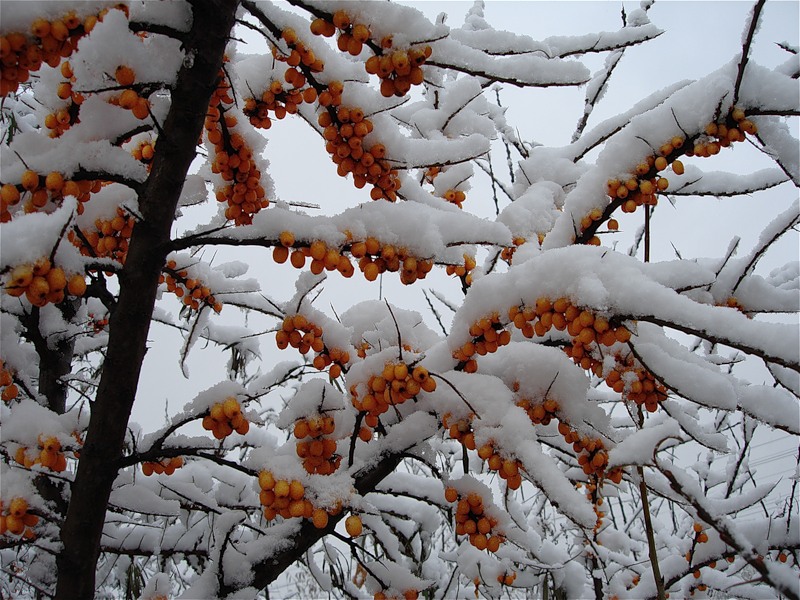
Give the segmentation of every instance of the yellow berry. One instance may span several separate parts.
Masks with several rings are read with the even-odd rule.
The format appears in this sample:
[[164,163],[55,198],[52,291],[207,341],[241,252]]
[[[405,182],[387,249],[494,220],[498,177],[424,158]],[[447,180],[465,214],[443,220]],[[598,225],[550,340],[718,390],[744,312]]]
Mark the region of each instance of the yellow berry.
[[345,528],[348,534],[352,537],[357,537],[362,534],[363,527],[362,522],[359,516],[355,515],[350,515],[345,522]]

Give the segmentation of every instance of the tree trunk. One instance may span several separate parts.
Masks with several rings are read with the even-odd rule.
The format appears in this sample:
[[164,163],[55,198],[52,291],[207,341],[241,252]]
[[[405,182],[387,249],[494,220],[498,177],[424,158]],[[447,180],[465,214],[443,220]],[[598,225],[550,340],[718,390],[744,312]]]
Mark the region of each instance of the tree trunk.
[[119,301],[110,319],[107,354],[78,467],[65,520],[61,532],[63,547],[57,558],[58,576],[55,598],[66,600],[93,598],[95,590],[95,574],[108,499],[118,471],[128,420],[136,393],[160,273],[167,251],[171,227],[184,179],[195,156],[196,143],[201,133],[209,99],[216,86],[218,74],[239,0],[193,0],[193,24],[184,45],[187,58],[178,75],[168,116],[163,124],[151,173],[139,194],[139,206],[142,218],[134,228],[124,269],[119,274]]

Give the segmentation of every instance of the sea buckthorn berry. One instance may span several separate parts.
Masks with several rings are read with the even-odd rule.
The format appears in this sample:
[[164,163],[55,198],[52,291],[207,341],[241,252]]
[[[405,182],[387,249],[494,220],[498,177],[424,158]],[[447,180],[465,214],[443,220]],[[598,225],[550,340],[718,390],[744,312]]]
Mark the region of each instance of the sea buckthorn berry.
[[[382,373],[371,376],[367,382],[366,391],[362,393],[355,388],[351,389],[351,401],[356,409],[365,413],[365,423],[368,429],[377,426],[379,416],[389,410],[390,406],[401,404],[417,395],[422,391],[431,392],[436,389],[436,382],[423,367],[417,366],[410,373],[407,364],[400,362],[386,362]],[[362,438],[366,441],[371,440],[371,435],[367,438]]]
[[[227,106],[234,103],[229,91],[230,86],[222,69],[218,86],[212,95],[205,123],[206,136],[213,149],[212,172],[218,173],[223,183],[217,187],[215,196],[219,202],[228,204],[223,213],[227,219],[233,221],[236,226],[251,224],[255,214],[269,205],[269,201],[265,196],[265,192],[260,180],[261,173],[253,159],[253,153],[242,135],[236,131],[237,121],[232,115],[226,115]],[[255,109],[251,98],[245,104],[245,111],[251,118],[251,123],[256,124],[248,111]]]
[[202,425],[204,429],[211,431],[216,439],[221,440],[234,432],[244,435],[249,431],[249,423],[241,412],[241,407],[235,397],[230,397],[220,402],[213,404],[209,410],[209,414],[204,417],[202,421]]
[[356,515],[351,515],[346,518],[345,524],[345,528],[349,536],[354,538],[360,536],[363,530],[362,522],[360,517]]
[[190,310],[199,310],[203,307],[208,306],[218,313],[222,311],[222,304],[212,293],[210,288],[202,283],[199,279],[193,278],[184,270],[179,270],[176,266],[170,267],[170,264],[176,264],[172,261],[162,269],[162,273],[158,282],[166,285],[166,289],[181,299],[185,307]]
[[132,68],[126,65],[120,65],[115,72],[115,78],[121,86],[129,86],[133,84],[135,80],[135,73]]
[[173,474],[175,470],[182,467],[184,463],[183,457],[173,457],[171,458],[165,458],[158,461],[144,461],[141,466],[143,474],[147,476],[154,474],[164,474],[168,476]]
[[473,492],[463,495],[454,490],[450,495],[456,505],[454,517],[456,526],[455,531],[458,536],[468,536],[469,542],[479,550],[486,550],[496,553],[505,538],[496,531],[497,520],[487,512],[480,494]]

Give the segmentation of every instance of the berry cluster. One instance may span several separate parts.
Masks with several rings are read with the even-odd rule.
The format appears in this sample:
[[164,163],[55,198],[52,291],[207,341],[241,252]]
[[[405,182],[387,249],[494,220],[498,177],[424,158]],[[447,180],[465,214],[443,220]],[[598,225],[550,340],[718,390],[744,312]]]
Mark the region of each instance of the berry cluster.
[[216,299],[208,286],[202,284],[199,279],[190,277],[188,272],[184,269],[178,269],[176,261],[169,260],[159,276],[159,284],[165,284],[168,291],[174,294],[181,299],[184,305],[192,310],[199,310],[202,305],[210,306],[218,314],[222,309],[222,303]]
[[316,414],[295,421],[293,432],[294,437],[298,440],[296,444],[296,453],[303,461],[303,465],[306,471],[312,474],[329,475],[339,468],[342,456],[336,454],[337,442],[332,436],[335,429],[335,422],[333,416]]
[[[657,173],[665,170],[671,162],[674,174],[681,175],[684,171],[684,164],[676,157],[686,151],[683,147],[686,141],[680,136],[676,136],[660,147],[659,154],[650,155],[642,162],[636,166],[634,174],[622,179],[611,179],[607,181],[607,192],[611,199],[620,201],[623,212],[630,213],[634,212],[638,206],[647,205],[655,206],[657,202],[656,193],[665,191],[669,185],[668,180]],[[600,210],[596,209],[581,220],[581,229],[587,229],[592,222],[600,219]],[[609,225],[609,229],[614,230],[619,226],[615,223]]]
[[62,302],[67,294],[78,297],[83,296],[87,287],[83,274],[74,274],[68,277],[61,267],[54,267],[48,258],[41,258],[34,263],[19,265],[11,271],[4,290],[10,296],[19,297],[24,294],[26,298],[33,306],[42,307],[49,303],[57,304]]
[[93,230],[81,230],[76,227],[68,232],[68,239],[79,248],[81,254],[86,256],[105,257],[110,258],[124,265],[127,254],[129,242],[135,223],[135,218],[127,213],[122,207],[117,207],[115,217],[108,219],[95,219]]
[[461,442],[464,447],[469,450],[476,450],[476,445],[472,423],[474,415],[470,415],[466,417],[453,421],[451,413],[445,413],[442,418],[443,427],[447,429],[450,438]]
[[426,368],[419,365],[411,369],[405,362],[387,362],[381,374],[371,376],[367,383],[367,392],[359,399],[356,389],[351,388],[352,404],[360,412],[365,412],[364,421],[367,428],[376,428],[380,415],[388,411],[390,406],[395,406],[403,403],[407,400],[415,397],[420,391],[431,392],[436,389],[436,383]]
[[73,85],[76,81],[71,63],[68,61],[64,61],[60,67],[60,71],[65,80],[60,83],[57,88],[57,96],[63,100],[70,100],[74,105],[81,105],[84,99],[83,95],[77,92],[73,89]]
[[505,261],[510,265],[513,261],[513,256],[517,248],[525,243],[526,239],[523,237],[514,237],[513,240],[513,246],[508,247],[504,247],[501,251],[500,258]]
[[307,258],[311,258],[310,271],[315,274],[320,274],[325,270],[330,271],[337,270],[346,278],[351,277],[355,272],[351,262],[337,247],[329,246],[322,240],[316,240],[308,245],[295,244],[294,234],[289,231],[284,231],[279,235],[280,246],[276,246],[273,250],[273,258],[276,263],[282,264],[289,258],[294,267],[300,269],[304,267]]
[[474,357],[476,354],[481,356],[497,351],[498,347],[506,345],[510,342],[511,336],[509,331],[503,329],[498,313],[494,313],[477,321],[470,326],[469,333],[472,339],[466,342],[453,353],[453,357],[461,363],[465,372],[472,373],[477,371],[477,362]]
[[[72,12],[58,19],[49,20],[42,18],[35,19],[31,25],[31,37],[19,32],[13,32],[0,37],[0,58],[3,67],[0,79],[0,99],[17,91],[20,83],[28,82],[30,72],[37,72],[44,63],[55,69],[61,63],[62,59],[70,56],[76,47],[79,39],[90,32],[98,22],[102,20],[108,9],[104,9],[97,15],[90,15],[82,20]],[[119,4],[115,8],[124,11],[127,17],[128,9],[124,4]]]
[[216,190],[216,200],[229,206],[225,209],[225,219],[232,220],[237,225],[251,225],[253,215],[269,205],[269,201],[265,198],[265,191],[260,182],[261,174],[257,167],[251,150],[240,133],[232,131],[237,125],[237,118],[232,115],[225,115],[226,110],[225,106],[233,104],[233,98],[229,95],[230,85],[221,69],[219,77],[220,82],[211,97],[205,121],[205,129],[209,143],[213,145],[214,156],[211,167],[212,172],[219,174],[226,184]]
[[339,107],[342,101],[343,85],[341,81],[331,81],[326,88],[321,91],[318,96],[318,103],[323,107]]
[[383,244],[374,237],[368,237],[362,242],[354,242],[351,246],[351,253],[353,257],[359,259],[359,267],[367,281],[375,281],[381,273],[386,271],[393,272],[400,271],[401,282],[406,285],[410,285],[418,279],[424,279],[433,266],[433,260],[414,257],[403,247],[397,248],[390,244]]
[[320,370],[330,367],[329,374],[332,379],[339,377],[350,360],[349,352],[338,348],[327,348],[323,340],[323,332],[322,328],[311,322],[304,315],[299,314],[292,316],[287,316],[284,320],[281,328],[276,335],[276,343],[279,349],[285,349],[290,345],[305,354],[312,350],[317,354],[313,361],[314,367]]
[[37,441],[38,447],[29,451],[24,447],[19,447],[16,452],[14,458],[17,463],[27,468],[37,465],[44,467],[56,472],[63,472],[67,467],[66,459],[63,453],[60,441],[54,436],[44,438],[40,435]]
[[13,372],[8,368],[6,368],[4,361],[0,360],[0,388],[2,388],[2,392],[0,392],[0,397],[5,402],[9,402],[17,398],[19,391],[18,386],[13,381]]
[[382,46],[386,52],[381,55],[372,56],[365,62],[365,70],[372,75],[377,75],[381,80],[380,91],[383,97],[397,96],[401,97],[408,93],[412,86],[421,84],[425,78],[421,67],[431,55],[431,47],[427,45],[421,48],[410,48],[406,50],[401,49],[391,50],[392,43],[391,38],[383,38]]
[[744,141],[747,134],[753,135],[757,133],[757,126],[747,118],[743,109],[734,106],[724,120],[719,123],[711,122],[704,129],[705,136],[698,139],[692,148],[688,148],[685,152],[686,156],[706,157],[718,154],[721,148],[729,147],[732,143]]
[[312,22],[312,33],[315,33],[315,29],[321,29],[321,35],[331,32],[331,24],[334,28],[339,30],[339,35],[337,39],[337,46],[340,51],[349,53],[352,56],[357,56],[361,54],[364,44],[370,40],[370,31],[368,26],[363,23],[353,23],[349,15],[343,10],[338,10],[332,16],[332,23],[325,22],[321,25],[314,26],[314,22]]
[[4,509],[3,502],[0,500],[0,536],[8,534],[18,536],[22,536],[26,539],[31,539],[35,537],[35,534],[31,528],[37,525],[39,520],[38,516],[29,512],[29,507],[28,503],[24,498],[16,497],[10,501],[7,511]]
[[338,505],[328,510],[314,506],[310,499],[306,498],[306,489],[299,480],[278,479],[269,471],[264,470],[259,473],[258,482],[260,490],[259,499],[262,506],[264,517],[268,520],[274,520],[278,515],[286,519],[296,517],[310,519],[316,528],[323,529],[328,526],[329,517],[339,514],[342,507]]
[[477,448],[477,453],[480,458],[485,461],[489,470],[498,472],[501,478],[506,480],[509,489],[516,490],[521,486],[522,478],[520,471],[522,464],[519,460],[503,455],[490,439],[487,443]]
[[364,146],[364,137],[374,130],[372,121],[364,116],[363,110],[357,107],[339,106],[336,110],[330,109],[320,113],[318,117],[318,123],[323,129],[322,135],[326,142],[326,150],[331,156],[333,161],[337,166],[337,174],[343,178],[352,172],[355,186],[360,189],[369,184],[373,186],[370,195],[373,200],[386,199],[390,201],[396,201],[396,191],[400,186],[397,169],[392,169],[389,162],[385,159],[386,149],[382,143],[375,143],[368,147]]
[[[602,480],[597,478],[592,478],[585,484],[587,500],[592,504],[594,512],[596,516],[596,521],[592,531],[596,535],[601,529],[604,521],[605,511],[601,508],[604,503],[604,499],[600,492],[602,485]],[[588,547],[589,543],[589,539],[585,539],[583,544]],[[583,484],[578,483],[577,488]],[[591,554],[592,550],[587,551]]]
[[46,128],[49,130],[48,135],[53,138],[59,137],[73,125],[79,122],[78,112],[78,106],[74,101],[66,106],[46,115],[44,122]]
[[[566,443],[572,443],[573,450],[578,453],[578,462],[586,475],[598,475],[603,474],[608,463],[608,454],[604,447],[602,439],[592,439],[587,436],[582,436],[577,432],[564,423],[559,423],[559,431],[564,436]],[[561,425],[566,425],[562,429]]]
[[[708,534],[704,532],[703,524],[695,522],[693,525],[693,531],[692,544],[690,550],[688,550],[684,558],[691,564],[695,550],[698,544],[707,543],[709,539]],[[694,590],[703,591],[708,587],[702,583],[692,587],[691,595],[694,595]],[[699,580],[702,575],[700,568],[698,567],[692,573],[694,579]],[[710,568],[716,568],[716,561],[713,561],[707,565]]]
[[148,172],[150,171],[152,161],[154,156],[155,148],[155,140],[141,140],[131,151],[132,157],[146,165]]
[[[608,462],[608,456],[601,438],[593,439],[581,434],[570,426],[563,418],[558,416],[559,404],[555,399],[547,398],[538,404],[526,399],[520,399],[516,404],[525,410],[534,425],[542,425],[546,426],[554,419],[559,419],[558,430],[567,443],[572,445],[575,452],[579,454],[578,461],[586,475],[604,475],[606,466]],[[609,474],[609,478],[618,484],[621,480],[622,472],[616,469]]]
[[624,359],[617,354],[615,368],[605,377],[605,381],[615,392],[623,394],[626,399],[634,402],[638,405],[643,406],[650,412],[655,412],[660,402],[666,399],[667,395],[666,387],[655,379],[652,373],[637,363],[633,355],[629,353]]
[[[580,222],[580,230],[583,231],[591,227],[593,223],[602,219],[602,210],[595,208],[582,218]],[[590,245],[600,245],[601,243],[600,238],[595,235],[588,239],[586,243]]]
[[273,125],[269,115],[273,113],[276,119],[281,120],[288,114],[296,114],[298,106],[304,102],[310,104],[314,103],[317,99],[317,92],[315,88],[306,85],[306,77],[294,67],[289,67],[286,71],[284,77],[287,83],[291,85],[290,89],[284,89],[283,84],[277,80],[271,82],[268,88],[264,91],[259,99],[249,98],[245,100],[243,111],[255,128],[268,129]]
[[126,65],[119,65],[115,71],[115,79],[119,86],[127,88],[122,91],[119,95],[114,96],[109,99],[109,103],[131,111],[134,116],[140,120],[146,119],[150,113],[150,103],[147,97],[141,95],[135,90],[131,88],[135,82],[136,78],[135,73],[132,68]]
[[557,412],[559,408],[558,402],[551,398],[547,398],[540,403],[535,403],[528,399],[522,398],[515,404],[525,410],[533,424],[536,425],[541,424],[547,427],[552,419],[557,418]]
[[505,537],[496,531],[497,520],[490,515],[485,514],[485,509],[481,495],[474,491],[464,496],[460,495],[456,489],[448,486],[445,490],[445,499],[452,504],[457,502],[455,515],[456,527],[455,532],[457,536],[468,535],[470,543],[479,550],[487,550],[493,553],[498,551],[501,543],[505,541]]
[[141,466],[142,472],[145,476],[151,476],[153,473],[158,474],[172,475],[176,469],[182,467],[184,463],[183,457],[177,456],[179,457],[165,458],[159,461],[144,461]]
[[273,520],[278,514],[284,518],[301,517],[313,519],[316,526],[318,522],[322,525],[318,528],[323,528],[327,525],[328,515],[326,511],[324,516],[320,515],[315,518],[315,510],[310,500],[305,498],[305,489],[302,483],[297,480],[275,479],[272,473],[268,471],[260,471],[258,478],[258,482],[260,489],[259,500],[263,507],[264,516],[268,520]]
[[463,209],[462,204],[466,199],[466,194],[464,191],[455,189],[449,189],[444,193],[443,197],[446,201],[455,205]]
[[513,585],[513,584],[516,579],[516,572],[512,571],[507,571],[497,576],[497,581],[502,585],[509,586]]
[[80,105],[84,102],[84,96],[73,89],[75,79],[72,67],[69,61],[64,61],[61,65],[60,69],[62,76],[66,79],[57,87],[57,96],[61,99],[67,101],[67,103],[53,112],[46,115],[44,122],[45,127],[49,130],[48,135],[52,138],[59,137],[73,125],[80,121],[79,116]]
[[308,68],[311,73],[318,73],[323,71],[324,65],[322,61],[315,56],[313,50],[304,45],[299,39],[295,30],[291,28],[287,28],[282,31],[281,37],[290,50],[288,55],[284,54],[276,45],[272,47],[273,56],[278,60],[282,62],[286,62],[290,67],[297,67],[301,65]]
[[606,346],[610,346],[619,341],[627,341],[631,334],[623,326],[612,327],[606,318],[595,315],[574,305],[566,298],[560,298],[554,301],[542,296],[536,300],[535,305],[512,306],[509,310],[509,318],[525,337],[543,336],[553,328],[559,331],[566,331],[573,339],[573,346],[585,347],[596,341]]
[[[375,281],[382,272],[400,272],[401,282],[406,285],[413,284],[418,279],[424,279],[433,267],[433,261],[416,257],[403,247],[398,248],[390,244],[383,244],[376,238],[370,236],[363,241],[353,241],[350,233],[346,232],[352,257],[359,260],[359,267],[367,281]],[[343,248],[327,245],[323,240],[317,240],[307,245],[296,241],[293,233],[289,231],[282,231],[279,237],[280,244],[273,249],[273,258],[275,262],[281,264],[289,260],[294,267],[300,269],[304,267],[307,259],[311,258],[310,269],[315,275],[325,271],[337,270],[346,278],[351,277],[355,271],[350,259],[342,252],[347,251],[347,245]]]
[[75,196],[78,200],[78,214],[82,214],[83,210],[82,203],[88,201],[91,193],[99,191],[102,183],[98,181],[80,181],[66,180],[61,173],[55,171],[43,176],[30,169],[24,172],[19,185],[7,183],[0,186],[0,222],[6,222],[12,220],[8,208],[18,204],[23,195],[27,195],[23,208],[26,213],[35,212],[47,206],[50,201],[59,205],[65,196]]
[[[441,194],[441,198],[449,203],[453,204],[459,208],[463,208],[462,204],[466,199],[466,193],[463,189],[459,189],[463,182],[455,183],[455,187],[451,187]],[[434,165],[427,168],[423,174],[423,180],[428,183],[433,184],[439,174],[446,171],[449,167],[438,165]],[[435,191],[433,195],[437,195]]]
[[472,272],[477,265],[474,257],[465,253],[463,256],[464,260],[464,265],[447,265],[446,270],[446,275],[454,275],[460,278],[465,286],[470,286],[473,279]]
[[228,397],[223,402],[215,403],[211,408],[208,415],[204,416],[202,422],[203,429],[210,430],[216,439],[221,440],[235,432],[244,436],[249,430],[249,423],[246,419],[241,411],[241,407],[238,401],[233,397]]

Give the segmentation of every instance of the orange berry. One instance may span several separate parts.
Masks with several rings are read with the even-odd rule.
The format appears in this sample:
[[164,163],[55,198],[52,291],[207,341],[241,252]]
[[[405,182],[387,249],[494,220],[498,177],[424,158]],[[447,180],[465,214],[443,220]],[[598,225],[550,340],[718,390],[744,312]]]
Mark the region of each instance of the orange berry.
[[224,401],[222,405],[223,411],[225,415],[228,419],[234,419],[237,415],[241,415],[241,408],[237,400],[233,397],[229,397]]
[[288,481],[281,479],[276,482],[273,489],[276,497],[280,498],[284,497],[288,497],[290,493],[290,485]]
[[344,10],[338,10],[332,15],[332,20],[335,27],[339,29],[345,29],[349,26],[351,22],[349,17]]
[[267,471],[262,471],[259,473],[258,482],[261,490],[271,490],[275,487],[276,483],[275,479],[271,472]]
[[23,174],[21,179],[21,183],[23,188],[29,191],[35,191],[39,186],[39,175],[35,172],[31,170],[26,170]]
[[287,247],[283,246],[277,246],[273,248],[273,259],[276,263],[280,264],[285,263],[289,256],[289,251]]
[[305,256],[302,251],[298,250],[294,250],[290,256],[290,262],[294,267],[299,269],[303,267],[305,263]]
[[142,120],[148,117],[150,108],[149,101],[145,98],[139,97],[134,105],[131,109],[133,114],[137,119]]
[[314,525],[317,529],[323,529],[327,526],[329,518],[328,512],[320,508],[313,509],[312,517],[312,521]]
[[129,86],[133,84],[135,80],[135,72],[129,67],[125,65],[120,65],[115,72],[115,78],[121,86]]
[[305,489],[302,483],[296,480],[292,480],[289,486],[289,496],[294,500],[300,500],[304,497],[305,493]]
[[26,500],[18,497],[11,500],[8,510],[8,513],[13,516],[21,519],[28,509],[28,504]]
[[363,525],[361,520],[359,516],[355,515],[351,515],[346,518],[345,524],[345,528],[349,536],[354,537],[354,538],[360,536],[363,530]]

